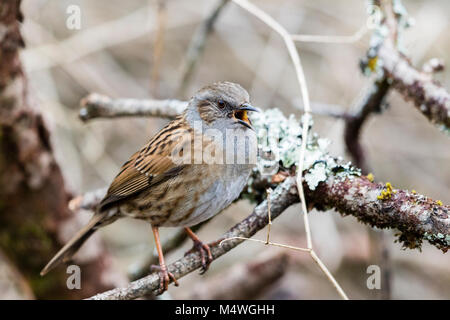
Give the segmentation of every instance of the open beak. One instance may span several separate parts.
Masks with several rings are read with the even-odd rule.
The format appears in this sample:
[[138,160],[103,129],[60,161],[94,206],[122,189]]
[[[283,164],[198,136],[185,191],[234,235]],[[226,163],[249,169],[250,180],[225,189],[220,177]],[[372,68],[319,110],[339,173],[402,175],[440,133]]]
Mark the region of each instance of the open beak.
[[243,103],[238,109],[234,110],[234,116],[237,120],[237,122],[252,130],[254,130],[251,123],[250,118],[249,120],[247,111],[260,112],[260,110],[254,107],[247,103]]

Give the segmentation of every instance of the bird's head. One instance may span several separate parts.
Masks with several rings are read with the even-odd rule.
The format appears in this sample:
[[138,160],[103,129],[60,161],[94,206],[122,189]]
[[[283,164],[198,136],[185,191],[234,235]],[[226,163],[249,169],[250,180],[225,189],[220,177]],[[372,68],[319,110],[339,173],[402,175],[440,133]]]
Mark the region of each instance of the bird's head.
[[249,111],[260,111],[249,103],[249,94],[243,87],[238,84],[230,82],[218,82],[200,89],[191,99],[189,107],[190,111],[197,113],[204,124],[210,127],[224,129],[236,129],[236,128],[248,130],[249,129],[253,130],[248,114]]

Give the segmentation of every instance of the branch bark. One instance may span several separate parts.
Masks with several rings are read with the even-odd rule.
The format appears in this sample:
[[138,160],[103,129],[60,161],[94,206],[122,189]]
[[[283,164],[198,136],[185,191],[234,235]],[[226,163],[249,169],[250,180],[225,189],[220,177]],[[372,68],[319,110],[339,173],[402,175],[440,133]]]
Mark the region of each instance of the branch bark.
[[364,99],[359,109],[354,115],[345,118],[346,125],[344,131],[344,139],[347,150],[351,155],[356,166],[360,168],[364,174],[369,173],[369,167],[366,161],[364,151],[360,141],[360,136],[363,125],[371,113],[381,111],[381,106],[389,90],[390,86],[387,79],[384,78],[375,82],[367,95]]
[[411,100],[421,113],[425,115],[431,122],[441,126],[447,131],[450,131],[450,95],[444,87],[430,76],[430,74],[420,71],[413,67],[407,57],[398,51],[395,44],[398,33],[398,27],[391,1],[380,1],[381,7],[384,13],[385,18],[384,22],[390,32],[379,48],[377,54],[382,62],[382,67],[385,73],[392,81],[392,86],[407,100]]
[[385,185],[371,182],[367,177],[363,176],[350,180],[330,179],[320,184],[315,191],[307,190],[307,199],[314,203],[314,207],[319,210],[324,210],[332,208],[344,215],[352,215],[360,221],[373,227],[397,229],[400,231],[399,240],[405,246],[409,248],[420,248],[424,239],[445,253],[450,247],[450,206],[446,205],[422,195],[405,190],[393,189],[391,195],[379,200],[380,193],[387,189]]
[[112,99],[106,96],[94,93],[93,93],[81,100],[81,106],[82,108],[79,113],[79,117],[85,122],[95,118],[106,118],[125,117],[148,116],[172,119],[182,112],[187,106],[187,102],[169,99],[165,100],[141,100],[128,98],[116,99]]

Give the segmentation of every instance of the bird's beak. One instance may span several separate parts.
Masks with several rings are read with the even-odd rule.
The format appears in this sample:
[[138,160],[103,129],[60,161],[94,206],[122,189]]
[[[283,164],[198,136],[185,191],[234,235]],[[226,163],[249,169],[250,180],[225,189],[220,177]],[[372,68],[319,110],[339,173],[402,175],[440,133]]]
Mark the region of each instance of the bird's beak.
[[247,103],[243,103],[245,104],[242,104],[238,110],[248,111],[259,112],[260,112],[260,109],[257,108]]
[[247,103],[243,103],[239,108],[234,111],[234,116],[237,120],[237,122],[252,130],[254,130],[254,129],[248,116],[247,112],[250,111],[256,112],[260,112],[260,110]]

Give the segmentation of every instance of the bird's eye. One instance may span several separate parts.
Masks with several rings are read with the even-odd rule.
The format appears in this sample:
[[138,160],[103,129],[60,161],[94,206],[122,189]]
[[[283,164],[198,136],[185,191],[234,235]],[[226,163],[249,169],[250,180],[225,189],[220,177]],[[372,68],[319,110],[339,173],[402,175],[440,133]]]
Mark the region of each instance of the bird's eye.
[[219,100],[218,102],[218,106],[221,108],[224,108],[226,104],[225,103],[223,100]]

